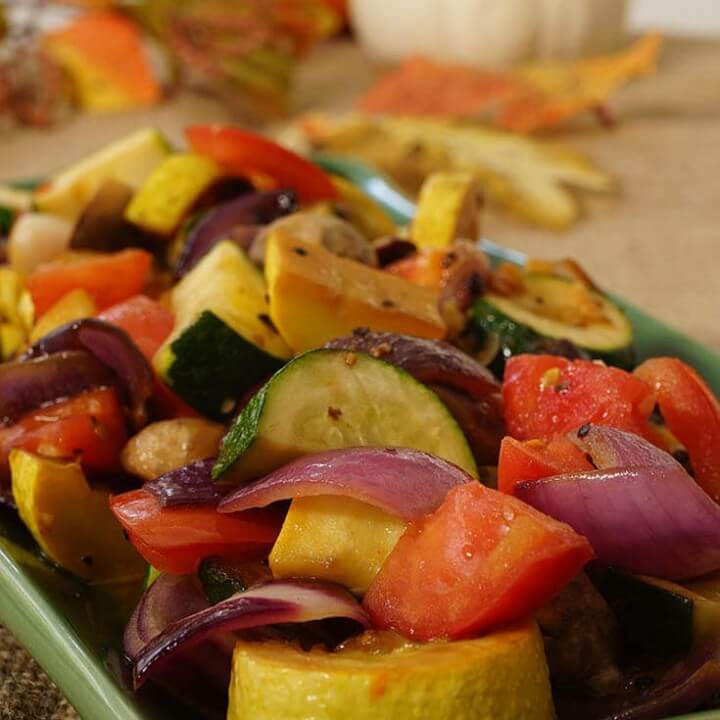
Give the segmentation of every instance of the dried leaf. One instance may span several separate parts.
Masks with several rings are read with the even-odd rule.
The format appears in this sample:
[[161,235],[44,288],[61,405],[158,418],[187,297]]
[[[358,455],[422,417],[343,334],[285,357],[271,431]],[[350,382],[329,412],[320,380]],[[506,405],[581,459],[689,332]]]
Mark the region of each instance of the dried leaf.
[[650,34],[640,39],[628,49],[611,55],[571,62],[555,62],[530,65],[512,72],[485,71],[454,64],[437,63],[421,57],[410,58],[397,69],[383,77],[361,100],[359,107],[363,112],[444,118],[484,120],[503,129],[526,132],[555,127],[577,115],[603,107],[613,93],[632,79],[654,72],[662,43],[660,35]]
[[582,155],[570,149],[543,141],[474,125],[457,125],[432,120],[391,118],[377,119],[355,116],[337,122],[315,117],[299,125],[311,145],[318,149],[352,155],[379,168],[410,193],[416,193],[426,176],[434,172],[459,170],[470,171],[479,178],[491,204],[531,223],[550,228],[566,228],[579,218],[579,205],[571,189],[599,192],[612,191],[614,181]]
[[661,37],[656,34],[648,34],[625,51],[612,55],[579,61],[571,64],[557,62],[532,65],[518,71],[518,76],[534,89],[525,97],[520,96],[510,100],[504,107],[498,118],[498,124],[506,129],[522,132],[529,132],[541,128],[557,126],[567,119],[586,111],[595,109],[604,105],[614,92],[627,83],[630,79],[652,74],[655,70],[662,43]]

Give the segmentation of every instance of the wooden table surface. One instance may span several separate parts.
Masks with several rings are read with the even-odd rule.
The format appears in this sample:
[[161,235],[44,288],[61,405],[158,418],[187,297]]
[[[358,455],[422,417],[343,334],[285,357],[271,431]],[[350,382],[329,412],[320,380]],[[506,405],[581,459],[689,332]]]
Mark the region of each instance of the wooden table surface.
[[[585,216],[574,228],[563,233],[537,230],[492,213],[487,219],[485,235],[493,240],[542,257],[571,256],[581,261],[601,285],[720,351],[720,315],[715,308],[720,295],[720,41],[668,40],[658,74],[630,85],[612,103],[620,122],[614,130],[593,127],[564,134],[561,140],[586,152],[605,170],[618,178],[621,190],[613,197],[587,198]],[[39,175],[55,169],[131,129],[152,123],[180,141],[182,127],[189,123],[230,119],[227,111],[214,100],[187,94],[152,110],[100,117],[80,116],[51,131],[19,131],[0,138],[0,177],[11,178]],[[299,112],[311,109],[343,110],[351,107],[355,98],[372,81],[374,70],[351,43],[340,41],[321,48],[304,67],[299,78],[295,103]]]

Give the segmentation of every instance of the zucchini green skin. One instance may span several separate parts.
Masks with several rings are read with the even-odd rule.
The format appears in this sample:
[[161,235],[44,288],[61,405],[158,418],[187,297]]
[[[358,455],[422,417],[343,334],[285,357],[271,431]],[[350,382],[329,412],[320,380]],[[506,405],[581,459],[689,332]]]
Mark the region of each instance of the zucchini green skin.
[[212,418],[221,418],[234,410],[236,401],[248,390],[283,366],[283,361],[266,353],[233,330],[211,311],[206,310],[170,344],[171,358],[164,371],[164,376],[169,385],[187,402],[202,413]]
[[234,594],[248,589],[248,584],[217,560],[212,558],[207,558],[201,562],[198,571],[198,577],[201,583],[208,602],[215,604],[229,598]]
[[630,653],[668,656],[688,652],[693,645],[695,604],[692,598],[619,570],[610,568],[600,574],[595,580],[601,593],[614,611],[619,621],[623,647]]
[[146,590],[150,588],[155,581],[161,574],[161,572],[151,565],[148,565],[144,583],[144,589]]
[[477,467],[463,431],[437,395],[402,369],[366,354],[326,349],[309,351],[293,359],[274,375],[254,396],[235,420],[223,441],[212,476],[224,482],[242,483],[265,474],[300,456],[328,450],[359,446],[396,446],[409,447],[437,455],[458,465],[477,478]]
[[4,206],[0,206],[0,234],[6,235],[10,232],[15,218],[15,214],[12,209]]
[[[500,340],[500,348],[498,354],[489,367],[501,377],[505,361],[512,356],[520,354],[534,354],[553,353],[553,343],[563,342],[562,339],[543,336],[525,324],[519,323],[500,311],[485,299],[481,298],[475,302],[472,311],[472,321],[476,332],[483,338],[490,334],[497,335]],[[598,358],[607,364],[629,370],[636,365],[636,354],[633,346],[629,345],[613,351],[603,352],[580,347],[576,357]]]

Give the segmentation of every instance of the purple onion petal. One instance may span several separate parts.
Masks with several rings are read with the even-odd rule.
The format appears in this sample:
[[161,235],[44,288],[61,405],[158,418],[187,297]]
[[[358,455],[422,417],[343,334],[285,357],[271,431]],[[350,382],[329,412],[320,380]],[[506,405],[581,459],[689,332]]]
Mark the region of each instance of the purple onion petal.
[[659,448],[637,435],[613,428],[599,425],[587,425],[576,432],[570,433],[568,437],[585,452],[590,454],[594,465],[600,469],[654,466],[681,467],[671,454]]
[[216,505],[227,493],[227,488],[213,481],[211,474],[212,468],[217,458],[209,458],[193,462],[180,468],[168,472],[144,484],[144,488],[154,495],[163,507],[183,505]]
[[422,383],[436,383],[462,390],[475,399],[481,399],[500,392],[500,385],[489,370],[459,349],[445,342],[383,332],[372,332],[366,329],[358,329],[350,336],[335,339],[327,343],[324,347],[360,352],[365,352],[404,369]]
[[234,596],[173,623],[150,641],[135,657],[133,676],[135,688],[139,688],[154,672],[180,651],[184,650],[214,634],[242,630],[271,624],[305,622],[334,617],[345,617],[356,621],[364,627],[369,627],[369,621],[362,608],[349,592],[340,587],[329,584],[297,581],[277,581],[264,584]]
[[654,466],[621,468],[569,474],[518,484],[516,493],[519,498],[552,517],[568,524],[589,540],[600,561],[640,574],[674,580],[691,578],[720,569],[720,508],[679,465],[660,464]]
[[[180,278],[187,274],[210,249],[221,240],[231,236],[232,228],[243,225],[264,225],[292,212],[296,209],[296,200],[294,192],[290,190],[278,190],[276,191],[252,193],[222,204],[211,210],[198,222],[190,232],[176,267],[176,276]],[[245,239],[246,235],[236,236]]]
[[26,360],[69,350],[83,350],[88,352],[113,371],[117,380],[116,384],[122,394],[124,401],[128,406],[135,427],[142,427],[147,420],[146,404],[153,391],[154,375],[146,359],[125,331],[113,325],[94,318],[85,318],[62,326],[47,335],[28,349],[21,359]]
[[[172,689],[173,693],[209,710],[216,709],[224,714],[226,696],[230,673],[232,651],[236,640],[231,634],[216,636],[193,647],[189,653],[179,653],[173,661],[164,666],[157,680]],[[171,624],[200,611],[210,606],[195,576],[178,576],[161,574],[141,598],[125,629],[124,638],[124,649],[128,659],[133,660],[147,643],[157,636]]]
[[301,496],[334,495],[349,496],[407,520],[416,519],[438,508],[451,488],[474,480],[467,473],[456,466],[430,454],[406,448],[374,448],[363,447],[330,451],[297,459],[253,483],[238,489],[221,501],[218,509],[222,512],[239,512],[247,509],[266,506],[274,502]]
[[20,419],[24,414],[48,404],[76,395],[86,390],[113,384],[114,378],[109,369],[88,352],[73,349],[48,356],[34,358],[29,361],[20,361],[0,364],[0,426],[12,424]]
[[143,594],[126,626],[123,641],[125,653],[132,661],[144,646],[163,631],[168,625],[207,608],[209,604],[196,579],[192,576],[180,576],[161,574]]

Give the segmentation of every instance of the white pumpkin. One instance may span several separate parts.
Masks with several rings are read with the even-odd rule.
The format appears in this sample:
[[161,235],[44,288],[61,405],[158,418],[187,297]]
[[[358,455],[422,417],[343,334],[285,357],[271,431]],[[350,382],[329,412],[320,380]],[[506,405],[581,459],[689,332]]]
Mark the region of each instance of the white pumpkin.
[[370,56],[381,62],[397,62],[411,54],[421,54],[437,60],[448,60],[483,66],[505,66],[534,59],[569,58],[606,52],[616,47],[623,32],[627,0],[351,0],[350,6],[353,25],[364,47]]

